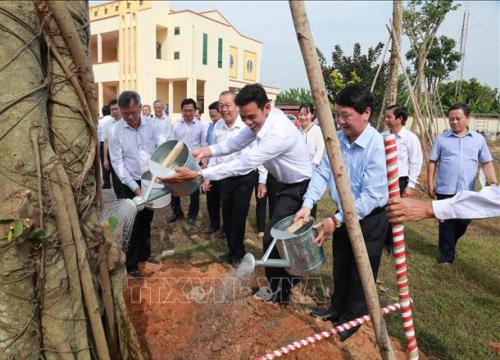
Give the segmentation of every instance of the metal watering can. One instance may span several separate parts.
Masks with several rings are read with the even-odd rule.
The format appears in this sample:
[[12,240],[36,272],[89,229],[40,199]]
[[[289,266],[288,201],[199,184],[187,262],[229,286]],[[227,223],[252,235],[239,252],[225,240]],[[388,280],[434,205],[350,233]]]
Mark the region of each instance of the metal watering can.
[[156,183],[150,188],[152,179],[156,177],[165,177],[173,175],[176,167],[187,167],[195,171],[200,171],[200,167],[194,159],[188,146],[176,140],[171,140],[162,144],[155,150],[150,159],[149,167],[150,171],[145,173],[141,179],[141,188],[143,195],[140,197],[135,197],[133,200],[139,212],[145,207],[152,208],[160,208],[166,206],[170,203],[171,194],[178,196],[190,195],[200,187],[201,183],[201,179],[192,180],[177,184],[171,184],[167,185]]
[[[251,253],[247,253],[241,262],[250,265],[252,269],[256,266],[286,268],[291,275],[303,276],[321,267],[325,262],[325,256],[323,248],[315,245],[314,240],[317,235],[317,231],[313,227],[316,223],[312,217],[309,222],[302,225],[299,229],[292,233],[285,231],[293,222],[294,214],[279,221],[271,230],[271,236],[273,236],[273,240],[262,258],[257,261]],[[270,254],[275,245],[282,259],[269,259]]]

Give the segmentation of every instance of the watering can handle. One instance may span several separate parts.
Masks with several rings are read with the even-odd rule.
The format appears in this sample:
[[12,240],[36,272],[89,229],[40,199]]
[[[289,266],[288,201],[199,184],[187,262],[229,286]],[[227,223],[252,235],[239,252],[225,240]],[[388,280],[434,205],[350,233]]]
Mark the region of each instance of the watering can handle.
[[301,227],[304,225],[304,219],[302,218],[300,218],[294,222],[289,226],[287,227],[286,232],[292,233],[292,234],[296,231]]
[[166,158],[161,162],[161,165],[168,167],[173,164],[179,155],[182,151],[184,147],[184,143],[179,141],[170,152]]
[[274,237],[271,243],[265,253],[262,259],[260,259],[264,262],[266,262],[268,259],[270,255],[270,254],[274,247],[276,243],[277,239],[275,238]]

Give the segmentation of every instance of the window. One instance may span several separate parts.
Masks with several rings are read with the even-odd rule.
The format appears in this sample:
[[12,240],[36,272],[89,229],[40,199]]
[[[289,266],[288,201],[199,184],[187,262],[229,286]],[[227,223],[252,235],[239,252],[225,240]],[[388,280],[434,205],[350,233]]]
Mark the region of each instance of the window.
[[162,46],[160,42],[157,42],[156,45],[156,59],[161,59],[161,54]]
[[205,33],[203,33],[203,42],[202,59],[202,63],[203,65],[207,65],[208,61],[208,35]]
[[247,68],[247,70],[250,74],[253,70],[253,62],[252,60],[248,60],[246,64]]
[[175,27],[174,28],[174,35],[179,35],[180,33],[180,28],[181,27],[177,26]]
[[218,68],[222,68],[223,66],[223,40],[222,38],[218,38]]
[[234,58],[232,54],[229,56],[229,64],[230,68],[233,68],[234,64]]
[[181,52],[177,51],[175,52],[174,53],[174,60],[179,60],[180,58],[180,53]]

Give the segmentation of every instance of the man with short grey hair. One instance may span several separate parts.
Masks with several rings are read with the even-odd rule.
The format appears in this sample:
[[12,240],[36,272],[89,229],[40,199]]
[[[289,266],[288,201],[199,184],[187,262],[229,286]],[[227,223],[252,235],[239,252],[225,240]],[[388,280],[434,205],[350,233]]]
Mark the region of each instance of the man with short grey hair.
[[[136,196],[141,196],[141,176],[148,170],[149,160],[156,147],[165,141],[159,132],[153,119],[141,115],[141,100],[138,93],[131,91],[124,91],[119,95],[118,104],[123,120],[116,123],[109,137],[109,149],[111,162],[120,182],[116,190],[118,199],[131,199]],[[140,276],[138,262],[160,263],[155,259],[151,257],[150,238],[150,226],[153,216],[153,212],[147,208],[137,213],[128,245],[126,249],[126,267],[129,274],[134,277]]]
[[171,121],[167,115],[165,115],[163,102],[160,100],[154,100],[153,105],[154,114],[153,118],[156,122],[159,130],[166,139],[169,138],[172,130],[172,126]]

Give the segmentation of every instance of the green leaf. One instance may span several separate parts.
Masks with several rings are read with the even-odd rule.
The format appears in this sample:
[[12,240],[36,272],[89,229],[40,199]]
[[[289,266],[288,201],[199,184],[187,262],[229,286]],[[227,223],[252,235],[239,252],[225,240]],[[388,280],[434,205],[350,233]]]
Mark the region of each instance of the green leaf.
[[108,222],[110,226],[111,231],[114,232],[117,226],[119,221],[116,217],[112,216],[111,215],[108,219]]
[[22,235],[24,230],[24,227],[22,222],[20,221],[16,221],[15,226],[14,224],[14,229],[13,234],[14,238],[16,238]]
[[43,229],[38,228],[33,230],[32,230],[29,236],[30,239],[32,240],[36,240],[41,241],[44,237],[45,239],[45,233]]

